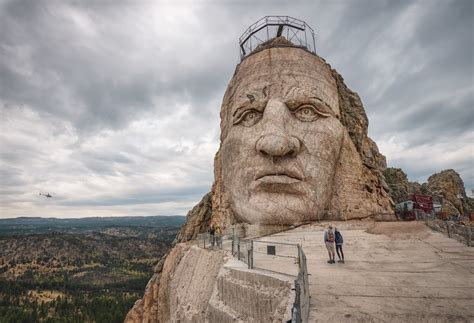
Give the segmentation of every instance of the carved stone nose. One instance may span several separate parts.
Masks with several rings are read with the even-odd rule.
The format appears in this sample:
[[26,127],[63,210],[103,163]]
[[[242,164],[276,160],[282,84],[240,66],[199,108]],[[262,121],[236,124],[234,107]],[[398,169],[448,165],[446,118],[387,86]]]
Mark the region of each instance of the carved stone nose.
[[257,140],[256,146],[256,150],[263,156],[277,157],[295,157],[298,153],[300,149],[300,143],[298,139],[293,137],[273,134],[269,134],[263,136]]

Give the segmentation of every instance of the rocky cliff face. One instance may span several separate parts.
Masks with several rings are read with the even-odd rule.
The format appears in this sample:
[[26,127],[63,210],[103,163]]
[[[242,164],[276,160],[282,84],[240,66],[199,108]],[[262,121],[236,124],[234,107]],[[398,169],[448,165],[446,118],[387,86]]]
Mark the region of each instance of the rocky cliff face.
[[332,70],[333,77],[336,79],[341,117],[341,122],[346,128],[349,139],[344,149],[352,152],[343,155],[340,161],[341,164],[346,164],[336,179],[335,189],[332,201],[331,209],[339,214],[341,219],[362,218],[369,216],[376,216],[390,221],[393,211],[393,203],[389,194],[389,188],[382,173],[386,167],[386,157],[380,153],[376,144],[368,135],[368,126],[369,122],[359,95],[348,88],[344,82],[343,77],[334,70]]
[[472,209],[472,199],[469,199],[466,195],[464,184],[458,173],[452,169],[448,169],[432,175],[428,178],[427,189],[431,194],[442,197],[443,212],[444,211],[451,215],[463,215],[468,216]]
[[432,195],[434,203],[439,203],[443,205],[443,211],[450,215],[458,216],[460,215],[469,216],[470,212],[474,209],[474,200],[466,196],[464,184],[458,173],[452,169],[444,170],[429,177],[427,183],[422,184],[415,182],[409,182],[406,174],[399,168],[387,168],[383,173],[386,181],[390,189],[390,195],[394,202],[397,203],[407,200],[410,194],[423,194]]
[[[147,284],[143,298],[137,301],[126,317],[125,322],[166,322],[170,320],[171,311],[170,308],[170,288],[171,280],[175,273],[182,259],[189,251],[190,246],[183,243],[196,238],[199,233],[204,233],[209,229],[210,225],[212,210],[211,197],[211,193],[207,193],[202,199],[187,215],[187,220],[177,235],[173,243],[173,248],[164,256],[163,256],[154,269],[155,273]],[[221,264],[221,260],[217,259],[213,259],[213,263]],[[204,263],[203,268],[208,267]]]
[[[368,120],[359,96],[345,85],[342,77],[319,57],[317,62],[330,72],[328,76],[337,88],[337,95],[331,99],[334,105],[339,107],[336,110],[338,126],[342,124],[343,130],[341,138],[340,157],[336,162],[332,188],[329,192],[329,203],[327,212],[321,215],[328,219],[342,219],[363,218],[382,214],[388,219],[393,219],[393,202],[388,194],[389,188],[382,173],[386,166],[385,157],[379,152],[376,144],[368,136]],[[222,154],[222,146],[216,154],[214,169],[215,179],[211,193],[204,196],[201,202],[188,213],[188,219],[175,240],[175,246],[170,252],[155,268],[156,272],[148,284],[143,298],[137,302],[127,316],[125,322],[166,322],[175,314],[170,311],[173,302],[170,292],[173,277],[189,253],[189,247],[184,242],[195,238],[199,232],[204,232],[212,225],[223,230],[236,222],[223,181]],[[287,56],[303,49],[287,47],[273,48],[267,45],[256,53],[247,58],[242,64],[251,64],[251,60],[258,60],[260,55],[264,55],[275,61],[279,58],[283,60]],[[229,84],[221,111],[221,119],[225,118],[229,112],[226,108],[227,103],[233,95],[231,90],[236,84],[235,76]],[[224,121],[221,125],[221,142],[228,129]],[[260,64],[248,65],[257,68]],[[195,269],[196,265],[187,264]]]
[[386,168],[383,172],[386,181],[389,188],[389,192],[392,199],[395,203],[399,203],[407,200],[410,190],[410,184],[408,180],[407,176],[402,169],[398,168]]
[[212,209],[212,198],[211,193],[207,193],[198,204],[194,206],[192,210],[188,212],[186,222],[181,229],[177,235],[173,243],[174,244],[191,240],[196,238],[199,233],[204,233],[209,229],[211,221]]

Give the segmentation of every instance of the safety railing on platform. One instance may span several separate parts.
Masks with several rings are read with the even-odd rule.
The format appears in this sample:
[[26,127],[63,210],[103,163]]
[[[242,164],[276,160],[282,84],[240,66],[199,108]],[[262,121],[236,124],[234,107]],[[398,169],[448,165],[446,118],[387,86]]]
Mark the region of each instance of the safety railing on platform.
[[419,220],[424,220],[427,226],[436,231],[441,232],[445,234],[449,237],[457,240],[464,243],[468,246],[474,246],[472,233],[473,229],[473,222],[464,223],[452,221],[447,221],[439,219],[434,216],[426,215],[422,217],[416,219]]
[[221,236],[207,233],[203,233],[198,235],[197,239],[199,246],[207,249],[222,250],[230,251],[233,256],[247,264],[249,269],[257,268],[289,275],[296,276],[294,283],[295,299],[292,308],[292,323],[308,322],[310,300],[308,276],[307,261],[302,245],[289,243],[252,239],[243,239],[234,234]]
[[222,249],[223,247],[223,236],[213,235],[212,235],[208,233],[202,233],[197,235],[197,237],[198,245],[205,249]]
[[241,60],[257,50],[260,46],[264,45],[276,37],[282,36],[291,43],[293,47],[300,47],[316,55],[316,49],[315,32],[306,22],[289,16],[265,16],[254,23],[246,29],[239,39],[240,54]]
[[295,281],[295,300],[292,309],[292,323],[308,322],[310,307],[310,297],[308,275],[307,263],[305,254],[301,245],[298,244],[298,266],[299,268],[297,277]]

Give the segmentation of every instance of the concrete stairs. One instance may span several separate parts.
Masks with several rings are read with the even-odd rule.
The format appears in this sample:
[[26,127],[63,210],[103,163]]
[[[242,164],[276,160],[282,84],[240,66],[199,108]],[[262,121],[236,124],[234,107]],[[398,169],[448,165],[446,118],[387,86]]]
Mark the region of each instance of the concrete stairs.
[[285,322],[291,319],[291,310],[294,300],[294,296],[292,278],[286,277],[279,275],[254,269],[224,267],[221,271],[217,279],[209,304],[206,315],[208,322]]

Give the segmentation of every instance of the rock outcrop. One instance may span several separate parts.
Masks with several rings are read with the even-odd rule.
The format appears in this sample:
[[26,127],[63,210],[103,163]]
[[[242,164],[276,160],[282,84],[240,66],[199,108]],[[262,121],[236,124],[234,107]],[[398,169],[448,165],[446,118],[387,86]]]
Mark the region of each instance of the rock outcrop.
[[[342,76],[333,69],[332,72],[337,84],[339,99],[339,106],[341,113],[341,123],[345,126],[350,137],[364,165],[368,168],[374,171],[379,176],[382,171],[386,168],[386,157],[380,153],[376,144],[368,135],[368,128],[369,122],[359,95],[351,90],[347,87]],[[379,178],[383,181],[382,177]]]
[[[332,69],[332,75],[336,79],[341,117],[341,122],[345,127],[351,142],[342,149],[351,150],[355,148],[356,153],[345,154],[353,157],[342,159],[340,163],[347,163],[346,167],[341,168],[348,170],[338,178],[334,186],[338,188],[333,197],[330,211],[338,213],[340,219],[362,218],[370,216],[378,216],[378,218],[388,220],[392,219],[393,209],[393,202],[390,198],[388,186],[383,173],[386,167],[386,157],[380,153],[376,144],[368,135],[368,128],[369,122],[359,95],[347,87],[342,76]],[[375,209],[374,205],[379,205]]]
[[211,297],[215,280],[223,262],[223,254],[192,246],[179,242],[162,262],[162,267],[158,268],[159,272],[155,273],[146,286],[144,297],[137,302],[127,315],[125,322],[177,322],[181,321],[190,322],[203,322],[205,315],[202,311]]
[[383,172],[384,177],[388,185],[390,195],[394,203],[399,203],[407,200],[411,190],[411,187],[406,174],[404,173],[402,169],[398,168],[386,168]]
[[432,196],[434,203],[438,203],[442,205],[442,211],[448,215],[459,216],[469,216],[474,208],[474,200],[466,195],[463,181],[457,172],[452,169],[444,170],[429,177],[427,183],[409,182],[406,174],[399,168],[386,168],[383,173],[386,181],[390,189],[390,195],[394,202],[397,203],[407,200],[410,194],[424,194]]
[[184,242],[191,240],[196,238],[198,234],[206,232],[209,228],[211,223],[212,207],[212,198],[211,193],[207,193],[198,204],[194,206],[192,210],[188,212],[186,222],[181,229],[177,235],[173,244]]
[[[171,311],[170,308],[170,297],[171,279],[174,275],[182,258],[189,252],[189,246],[183,243],[196,238],[199,233],[204,233],[209,229],[210,225],[212,210],[212,204],[211,193],[207,193],[202,199],[193,209],[188,212],[186,222],[177,235],[173,243],[173,247],[158,263],[154,268],[155,272],[146,287],[143,298],[137,301],[127,315],[125,322],[166,322],[170,320]],[[221,260],[213,259],[212,263],[216,263],[221,264]],[[205,268],[207,264],[202,265]]]
[[451,168],[432,175],[428,178],[427,189],[432,195],[439,196],[442,198],[443,211],[447,212],[448,215],[463,215],[468,216],[472,210],[472,201],[467,197],[463,181],[457,172]]

